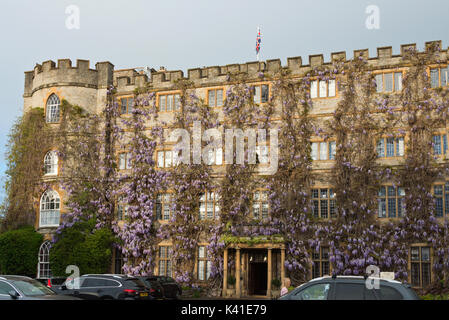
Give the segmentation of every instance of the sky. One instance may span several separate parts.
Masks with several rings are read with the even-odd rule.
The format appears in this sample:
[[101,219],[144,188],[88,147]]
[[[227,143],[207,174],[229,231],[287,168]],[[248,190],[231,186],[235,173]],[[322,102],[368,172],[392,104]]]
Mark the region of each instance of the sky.
[[[260,60],[279,59],[286,66],[287,57],[302,56],[303,62],[308,63],[308,55],[323,54],[326,61],[330,61],[330,52],[346,51],[349,59],[355,50],[369,48],[371,57],[377,55],[376,47],[393,46],[393,54],[398,54],[401,44],[416,43],[421,51],[426,41],[443,40],[443,48],[449,47],[449,0],[280,0],[126,0],[8,0],[3,0],[0,9],[0,34],[3,45],[0,51],[0,183],[3,183],[6,164],[4,157],[10,128],[22,111],[23,99],[24,72],[33,69],[37,62],[69,58],[75,63],[76,59],[90,60],[92,69],[97,61],[110,61],[117,69],[148,66],[155,69],[163,66],[170,70],[183,70],[187,76],[187,69],[199,67],[256,61],[255,48],[257,29],[260,25],[262,37]],[[79,28],[68,28],[66,22],[72,18],[73,11],[66,13],[66,8],[73,5],[79,9]],[[367,11],[368,6],[375,6],[379,11]],[[379,21],[378,29],[373,22]],[[367,20],[372,23],[367,28]]]

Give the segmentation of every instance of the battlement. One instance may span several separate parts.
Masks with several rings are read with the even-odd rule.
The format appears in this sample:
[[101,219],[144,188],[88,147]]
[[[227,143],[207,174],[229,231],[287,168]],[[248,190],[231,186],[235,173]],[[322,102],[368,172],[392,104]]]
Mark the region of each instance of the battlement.
[[[114,84],[118,86],[119,91],[126,91],[126,86],[133,86],[140,87],[148,85],[155,89],[159,89],[170,88],[176,80],[183,79],[191,81],[197,85],[213,85],[225,81],[228,74],[242,73],[247,74],[249,80],[253,79],[257,80],[262,73],[266,74],[273,75],[282,70],[288,70],[290,74],[299,76],[304,75],[314,68],[330,66],[336,62],[348,62],[347,53],[343,51],[331,53],[331,61],[325,62],[323,53],[308,56],[308,64],[303,64],[303,57],[291,57],[287,58],[287,66],[282,66],[280,59],[272,59],[272,60],[248,62],[243,64],[231,64],[223,66],[213,66],[189,69],[187,71],[187,77],[184,76],[184,72],[179,70],[171,71],[162,68],[158,71],[152,70],[151,75],[151,79],[134,71],[115,77]],[[417,50],[416,44],[405,44],[400,46],[400,53],[394,56],[392,47],[381,47],[377,48],[377,56],[370,58],[368,49],[354,50],[352,58],[363,56],[371,67],[380,69],[391,67],[396,67],[404,63],[403,58],[408,50]],[[441,55],[440,59],[444,61],[448,59],[449,55],[448,49],[442,50],[442,41],[425,42],[425,51],[430,50],[431,47],[436,46],[440,48]]]
[[35,66],[33,71],[29,71],[25,72],[25,79],[24,96],[30,96],[35,91],[44,88],[54,86],[78,86],[96,88],[105,88],[113,83],[113,70],[114,66],[109,62],[99,62],[95,65],[95,69],[90,69],[90,64],[89,60],[83,60],[77,59],[75,68],[72,65],[72,61],[69,59],[58,59],[57,64],[53,61],[49,60]]
[[[229,74],[243,73],[247,75],[250,81],[260,79],[261,74],[275,75],[281,70],[289,71],[292,76],[304,76],[314,68],[321,67],[326,68],[337,62],[346,62],[362,55],[373,69],[380,69],[398,67],[407,63],[403,58],[408,50],[417,50],[416,44],[402,44],[400,48],[400,53],[394,56],[392,47],[377,47],[377,56],[370,58],[368,49],[354,50],[352,57],[348,58],[346,51],[330,53],[330,61],[324,61],[324,54],[309,55],[308,64],[304,64],[302,57],[288,57],[286,66],[282,66],[280,58],[263,61],[256,61],[239,64],[234,64],[187,69],[187,77],[181,69],[172,71],[162,68],[158,71],[151,69],[151,76],[133,69],[114,70],[114,66],[108,62],[100,62],[95,65],[95,69],[89,69],[89,60],[77,60],[76,67],[72,67],[72,62],[68,59],[59,59],[57,65],[52,61],[46,61],[41,64],[37,64],[33,71],[25,72],[25,87],[24,96],[31,95],[34,91],[44,87],[65,85],[98,88],[104,88],[111,84],[117,85],[119,92],[132,92],[134,88],[148,86],[156,90],[171,89],[176,81],[182,79],[193,82],[197,86],[213,86],[227,81]],[[449,56],[449,49],[442,49],[442,41],[431,41],[425,43],[425,50],[427,51],[436,46],[440,49],[440,61],[447,61]]]

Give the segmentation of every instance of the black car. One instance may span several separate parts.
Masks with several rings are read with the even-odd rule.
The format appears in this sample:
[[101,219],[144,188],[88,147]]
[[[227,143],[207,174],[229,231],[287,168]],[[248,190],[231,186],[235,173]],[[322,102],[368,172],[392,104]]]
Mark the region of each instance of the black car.
[[164,298],[173,299],[180,299],[182,293],[182,289],[180,285],[172,278],[167,276],[153,276],[148,278],[154,281],[155,280],[159,282],[163,288],[164,296]]
[[59,288],[53,288],[57,293],[74,296],[93,294],[98,295],[99,298],[103,300],[150,300],[155,299],[150,295],[150,291],[142,281],[135,277],[117,274],[90,274],[88,275],[83,275],[76,279],[67,279],[65,283]]
[[[419,298],[409,285],[393,280],[375,279],[379,281],[379,288],[373,288],[373,278],[366,279],[365,277],[357,276],[327,276],[314,279],[296,288],[289,293],[279,298],[279,300],[419,300]],[[368,280],[371,285],[366,285]]]
[[39,281],[40,282],[50,288],[55,287],[60,287],[66,280],[66,278],[64,277],[52,277],[50,278],[36,278],[35,280]]
[[139,278],[146,286],[149,290],[150,291],[150,295],[156,299],[162,299],[165,297],[164,294],[164,289],[157,279],[153,277],[149,276],[140,276],[136,277]]
[[62,295],[59,295],[49,288],[44,285],[40,282],[28,277],[20,276],[5,275],[0,277],[0,300],[80,300],[79,298]]

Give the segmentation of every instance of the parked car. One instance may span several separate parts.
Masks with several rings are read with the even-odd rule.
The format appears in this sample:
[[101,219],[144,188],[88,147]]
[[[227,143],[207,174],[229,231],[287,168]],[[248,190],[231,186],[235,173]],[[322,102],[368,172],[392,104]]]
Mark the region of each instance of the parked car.
[[[57,293],[74,296],[90,294],[96,294],[102,300],[110,299],[125,300],[150,300],[155,299],[150,295],[150,291],[142,281],[135,277],[117,274],[87,274],[75,279],[67,279],[65,283],[59,288],[53,288]],[[79,281],[79,288],[74,287],[74,281]]]
[[368,289],[366,282],[366,278],[361,276],[324,276],[326,277],[317,278],[299,286],[287,294],[279,298],[279,300],[419,300],[417,294],[412,290],[410,285],[393,280],[379,279],[379,289]]
[[140,276],[136,278],[138,278],[143,282],[149,290],[150,291],[150,295],[156,299],[164,299],[164,290],[162,286],[156,278],[149,276]]
[[65,282],[66,278],[64,277],[51,277],[49,278],[36,278],[35,280],[39,281],[40,282],[50,288],[55,287],[59,287]]
[[0,277],[0,300],[82,300],[78,298],[63,295],[59,295],[49,288],[44,285],[40,282],[34,279],[28,277],[22,276],[5,275]]
[[153,276],[148,278],[154,281],[155,280],[159,282],[163,288],[164,296],[164,298],[173,299],[180,299],[182,293],[182,289],[180,285],[172,278],[167,276]]

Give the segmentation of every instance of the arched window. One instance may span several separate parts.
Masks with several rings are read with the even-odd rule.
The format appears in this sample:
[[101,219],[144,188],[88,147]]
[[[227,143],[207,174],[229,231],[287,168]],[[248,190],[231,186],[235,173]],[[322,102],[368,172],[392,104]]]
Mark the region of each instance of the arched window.
[[48,190],[44,192],[41,198],[40,205],[40,227],[55,227],[59,226],[60,216],[60,198],[57,192],[53,190]]
[[60,101],[57,95],[53,94],[48,98],[46,106],[46,122],[49,123],[55,123],[59,122],[60,114]]
[[58,173],[58,156],[56,151],[50,151],[45,155],[44,162],[44,174],[47,175],[57,175]]
[[40,247],[38,257],[38,272],[37,274],[38,278],[50,278],[51,274],[49,257],[50,247],[50,241],[44,241]]

